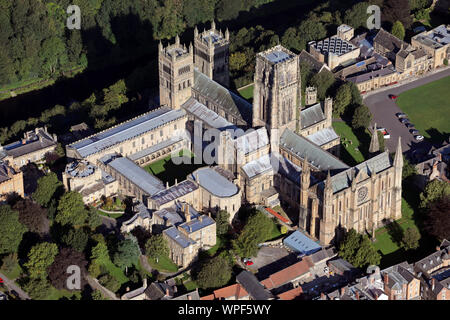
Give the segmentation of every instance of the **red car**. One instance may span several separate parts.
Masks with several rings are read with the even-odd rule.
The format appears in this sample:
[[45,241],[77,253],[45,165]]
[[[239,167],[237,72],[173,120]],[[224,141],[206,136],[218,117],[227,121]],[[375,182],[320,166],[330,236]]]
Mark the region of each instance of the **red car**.
[[254,264],[252,261],[246,261],[245,264],[246,266],[250,266]]
[[4,282],[4,281],[1,277],[0,279],[0,284],[3,284]]
[[391,94],[389,96],[391,100],[394,100],[398,98],[398,96]]

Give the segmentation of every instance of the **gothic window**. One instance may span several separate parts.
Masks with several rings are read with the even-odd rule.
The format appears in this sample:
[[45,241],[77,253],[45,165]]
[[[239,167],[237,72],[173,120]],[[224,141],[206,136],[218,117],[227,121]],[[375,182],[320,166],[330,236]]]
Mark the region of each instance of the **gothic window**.
[[162,138],[163,134],[163,130],[160,130],[160,135]]
[[185,66],[179,69],[179,70],[178,74],[181,75],[186,73],[190,71],[190,66],[188,65],[186,66]]
[[145,138],[143,137],[142,137],[141,142],[142,146],[145,142]]
[[169,67],[168,66],[164,64],[163,67],[164,72],[168,73],[168,74],[172,73],[169,71],[171,71]]

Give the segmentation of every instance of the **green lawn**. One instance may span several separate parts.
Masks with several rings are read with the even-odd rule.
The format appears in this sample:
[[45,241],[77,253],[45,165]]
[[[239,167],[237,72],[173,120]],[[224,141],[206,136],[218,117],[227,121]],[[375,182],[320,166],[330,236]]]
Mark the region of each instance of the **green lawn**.
[[103,212],[97,209],[96,210],[99,215],[100,215],[115,219],[119,218],[119,217],[123,216],[123,213],[112,214]]
[[425,137],[430,138],[435,142],[441,142],[444,138],[450,134],[450,122],[447,117],[450,113],[450,76],[442,79],[429,83],[417,88],[404,92],[397,98],[396,103],[408,117],[415,126],[421,133]]
[[253,84],[249,86],[242,89],[238,89],[239,94],[244,98],[250,102],[252,102],[253,98],[253,92],[254,86]]
[[187,292],[195,291],[194,290],[199,287],[198,286],[194,281],[191,280],[189,281],[183,282],[183,286],[184,286]]
[[44,299],[42,300],[58,300],[65,297],[66,298],[70,298],[75,295],[78,299],[81,297],[81,292],[71,292],[67,290],[59,290],[51,286],[51,288],[49,291],[49,295]]
[[216,245],[209,249],[207,252],[210,256],[214,256],[218,250],[224,247],[225,247],[226,241],[226,240],[221,237],[217,236]]
[[10,280],[14,280],[20,276],[22,272],[22,270],[19,264],[17,262],[14,268],[11,272],[7,272],[3,270],[2,271]]
[[[362,162],[365,160],[363,155],[360,149],[360,142],[350,126],[343,122],[333,122],[332,125],[337,134],[341,137],[341,157],[343,161],[349,165],[354,165]],[[350,141],[352,142],[350,145]],[[357,150],[354,149],[357,148]]]
[[162,256],[164,257],[160,257],[158,263],[157,263],[155,259],[151,258],[147,258],[150,265],[153,269],[157,269],[158,271],[169,272],[174,272],[178,271],[178,268],[172,261],[169,257],[166,257]]
[[174,185],[176,178],[178,182],[184,181],[187,175],[191,173],[197,169],[203,167],[205,164],[194,164],[193,155],[190,151],[184,150],[179,153],[179,156],[184,156],[190,159],[191,164],[184,164],[177,165],[172,162],[170,155],[162,159],[152,163],[144,168],[144,169],[164,182],[169,182],[170,185]]

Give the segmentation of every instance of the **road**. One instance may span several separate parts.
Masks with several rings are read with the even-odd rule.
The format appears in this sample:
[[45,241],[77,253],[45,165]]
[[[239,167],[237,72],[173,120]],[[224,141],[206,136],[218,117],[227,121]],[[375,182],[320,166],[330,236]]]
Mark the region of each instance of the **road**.
[[450,68],[447,68],[442,71],[432,74],[408,83],[389,88],[383,90],[364,97],[364,104],[368,106],[373,115],[372,126],[376,122],[378,127],[383,127],[387,129],[390,134],[390,139],[385,140],[387,146],[390,152],[394,152],[396,148],[398,137],[402,136],[402,148],[404,153],[409,153],[415,150],[422,149],[428,150],[431,146],[431,144],[425,140],[421,142],[416,142],[413,136],[405,125],[401,124],[396,116],[397,113],[402,111],[393,100],[389,99],[388,95],[391,94],[398,95],[403,92],[423,85],[427,83],[432,82],[450,75]]
[[31,300],[31,299],[28,295],[28,294],[15,284],[15,282],[7,278],[4,274],[0,273],[0,278],[2,278],[4,282],[4,284],[8,289],[9,291],[13,291],[17,292],[21,299],[26,300]]

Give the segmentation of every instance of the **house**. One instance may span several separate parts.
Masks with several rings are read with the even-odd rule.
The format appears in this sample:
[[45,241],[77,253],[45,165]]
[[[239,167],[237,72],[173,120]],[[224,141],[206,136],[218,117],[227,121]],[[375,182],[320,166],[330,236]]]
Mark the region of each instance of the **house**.
[[5,201],[8,195],[12,193],[16,193],[22,197],[24,197],[24,189],[23,176],[23,172],[15,169],[9,165],[9,162],[5,162],[0,159],[0,202]]
[[431,57],[431,61],[432,70],[443,65],[445,59],[449,60],[450,56],[450,25],[445,25],[443,24],[429,31],[425,31],[411,38],[411,42],[412,46],[419,49],[423,49],[427,55]]
[[276,292],[286,291],[285,289],[294,287],[298,287],[305,279],[311,276],[310,269],[313,265],[309,259],[302,259],[302,260],[288,267],[270,275],[267,279],[260,282],[267,289]]
[[414,270],[412,265],[410,265],[406,262],[402,262],[402,263],[395,265],[381,271],[383,277],[384,287],[384,291],[390,300],[416,300],[420,299],[420,281],[414,274]]
[[241,284],[237,283],[232,285],[222,288],[216,290],[211,294],[207,296],[202,297],[201,300],[250,300],[250,296],[249,294],[244,288]]
[[327,263],[328,266],[330,271],[334,274],[342,276],[348,280],[349,282],[356,278],[356,276],[360,273],[359,269],[358,269],[351,264],[345,260],[341,258],[334,258],[336,259],[329,260]]
[[237,275],[236,280],[248,293],[250,297],[250,300],[272,300],[276,298],[266,289],[264,287],[253,274],[246,270],[245,270]]

